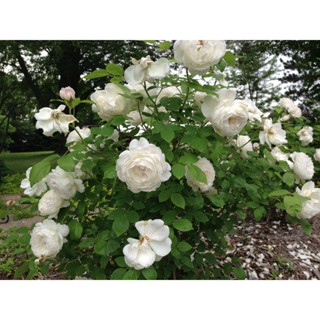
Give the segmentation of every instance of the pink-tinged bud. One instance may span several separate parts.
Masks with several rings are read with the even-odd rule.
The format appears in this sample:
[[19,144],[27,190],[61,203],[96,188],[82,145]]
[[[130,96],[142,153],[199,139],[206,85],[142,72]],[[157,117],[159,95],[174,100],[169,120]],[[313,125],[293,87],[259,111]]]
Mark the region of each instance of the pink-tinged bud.
[[284,116],[278,120],[281,122],[285,122],[290,120],[290,115],[286,115]]
[[68,87],[62,88],[61,89],[59,93],[60,97],[65,100],[67,101],[71,101],[71,100],[75,99],[75,93],[74,89],[69,86]]
[[314,158],[315,160],[320,162],[320,149],[316,149],[314,156]]

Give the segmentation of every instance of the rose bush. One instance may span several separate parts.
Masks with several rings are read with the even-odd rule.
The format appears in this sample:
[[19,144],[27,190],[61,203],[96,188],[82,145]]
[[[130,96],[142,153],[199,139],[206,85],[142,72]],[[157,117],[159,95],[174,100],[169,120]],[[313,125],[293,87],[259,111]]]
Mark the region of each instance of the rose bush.
[[[300,221],[306,233],[311,230],[307,220],[319,212],[319,191],[313,178],[319,170],[319,164],[314,164],[312,159],[319,160],[319,149],[314,148],[319,136],[318,128],[309,129],[310,121],[303,116],[300,108],[290,99],[282,99],[277,107],[264,112],[251,101],[237,99],[236,89],[230,87],[222,74],[227,66],[234,65],[236,58],[227,48],[224,41],[176,41],[173,47],[175,61],[185,67],[181,72],[170,72],[173,62],[163,58],[155,62],[149,57],[134,57],[133,64],[125,70],[120,65],[108,64],[104,72],[99,71],[99,75],[106,77],[106,88],[92,93],[89,100],[80,100],[70,89],[59,92],[65,104],[57,109],[45,108],[35,115],[38,128],[42,128],[45,135],[51,135],[56,131],[66,134],[68,151],[62,156],[54,154],[34,165],[22,184],[26,194],[43,197],[34,199],[41,214],[49,218],[36,226],[31,237],[31,248],[39,263],[39,270],[47,266],[52,258],[59,259],[59,265],[68,278],[85,277],[95,279],[202,279],[242,277],[237,259],[222,266],[216,263],[216,257],[224,254],[228,246],[226,235],[233,230],[233,225],[251,215],[258,221],[267,216],[281,216],[294,224]],[[87,123],[81,123],[76,128],[73,110],[81,103],[90,104],[101,120],[97,125],[84,129]],[[97,72],[85,76],[86,81],[97,77]],[[63,114],[66,107],[70,114]],[[224,80],[212,83],[212,79]]]

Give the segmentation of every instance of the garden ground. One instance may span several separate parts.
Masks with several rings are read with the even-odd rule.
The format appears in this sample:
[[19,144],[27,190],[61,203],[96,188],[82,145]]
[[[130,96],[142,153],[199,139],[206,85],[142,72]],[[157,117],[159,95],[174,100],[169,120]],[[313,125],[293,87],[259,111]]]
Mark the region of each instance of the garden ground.
[[[217,264],[224,269],[224,274],[227,275],[232,269],[234,261],[243,268],[245,272],[243,279],[260,280],[309,279],[320,279],[320,217],[316,216],[310,221],[312,228],[312,234],[308,235],[304,233],[299,225],[292,225],[280,220],[257,222],[248,220],[238,225],[235,229],[235,233],[228,235],[229,248],[225,257],[221,257],[217,259]],[[6,224],[1,224],[0,228],[7,230],[14,228],[26,227],[31,228],[37,222],[42,220],[43,218],[39,216],[15,221],[10,221]],[[52,270],[44,279],[62,279],[63,275],[52,265]],[[3,201],[12,200],[17,200],[20,195],[6,195],[0,197]],[[4,274],[0,278],[4,279]]]

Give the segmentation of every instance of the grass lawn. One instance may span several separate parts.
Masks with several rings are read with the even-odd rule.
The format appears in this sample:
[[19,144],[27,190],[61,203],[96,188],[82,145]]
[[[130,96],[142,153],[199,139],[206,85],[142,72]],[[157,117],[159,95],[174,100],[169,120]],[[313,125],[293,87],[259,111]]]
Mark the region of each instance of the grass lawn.
[[0,153],[0,160],[2,160],[5,166],[9,169],[11,173],[25,173],[26,170],[33,165],[44,158],[53,153],[53,151],[41,151],[37,152],[22,152],[14,153],[6,152]]

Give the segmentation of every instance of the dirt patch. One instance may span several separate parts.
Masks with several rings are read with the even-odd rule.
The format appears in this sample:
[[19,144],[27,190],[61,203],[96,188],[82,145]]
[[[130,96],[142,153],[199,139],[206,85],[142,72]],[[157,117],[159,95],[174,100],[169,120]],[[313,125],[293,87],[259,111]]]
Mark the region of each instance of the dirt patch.
[[273,279],[277,280],[284,279],[320,279],[320,216],[317,216],[309,221],[312,226],[312,233],[310,236],[304,233],[299,225],[292,225],[280,220],[271,221],[267,221],[259,223],[252,221],[248,221],[236,227],[236,232],[228,238],[230,246],[226,256],[218,262],[221,266],[226,262],[230,263],[232,258],[237,256],[241,261],[241,267],[246,271],[246,279]]

